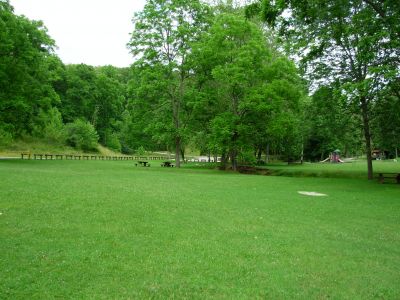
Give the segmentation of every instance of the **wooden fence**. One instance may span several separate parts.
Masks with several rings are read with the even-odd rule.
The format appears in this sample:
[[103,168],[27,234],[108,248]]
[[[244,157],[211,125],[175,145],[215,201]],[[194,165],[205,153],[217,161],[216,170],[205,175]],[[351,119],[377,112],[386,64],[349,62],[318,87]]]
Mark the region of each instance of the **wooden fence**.
[[111,160],[115,161],[138,160],[168,160],[168,157],[154,156],[112,156],[90,155],[82,155],[60,154],[42,154],[34,153],[36,154],[25,153],[21,153],[21,159],[45,160],[64,160],[62,159],[71,160]]

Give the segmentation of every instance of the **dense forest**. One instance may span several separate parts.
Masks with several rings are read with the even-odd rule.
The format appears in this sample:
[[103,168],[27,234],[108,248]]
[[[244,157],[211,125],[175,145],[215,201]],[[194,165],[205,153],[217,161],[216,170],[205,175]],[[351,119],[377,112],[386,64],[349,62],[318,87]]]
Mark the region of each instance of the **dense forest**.
[[198,0],[148,0],[143,10],[133,16],[132,33],[128,46],[132,54],[132,66],[119,69],[113,66],[65,65],[55,53],[56,42],[48,35],[45,24],[15,14],[8,0],[0,0],[0,147],[6,147],[15,140],[33,137],[51,143],[69,145],[85,151],[95,151],[98,143],[127,154],[143,151],[167,150],[175,153],[176,165],[184,160],[187,149],[194,149],[205,155],[221,158],[221,166],[235,169],[239,163],[266,163],[272,155],[286,161],[308,160],[317,161],[324,159],[335,149],[340,149],[344,156],[366,155],[369,167],[369,177],[372,178],[371,150],[378,149],[385,151],[387,157],[397,157],[400,142],[400,2],[388,0],[364,0],[254,1],[246,6],[236,6],[227,0],[211,5]]

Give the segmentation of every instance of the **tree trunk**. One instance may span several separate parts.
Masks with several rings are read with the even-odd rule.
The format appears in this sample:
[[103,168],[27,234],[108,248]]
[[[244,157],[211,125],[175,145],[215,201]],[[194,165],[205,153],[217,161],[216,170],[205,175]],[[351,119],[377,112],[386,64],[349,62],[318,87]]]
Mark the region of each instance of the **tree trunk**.
[[261,147],[258,148],[257,157],[257,161],[260,162],[261,161],[262,151]]
[[266,162],[268,165],[270,158],[270,153],[269,152],[270,148],[269,143],[267,143],[266,150]]
[[361,109],[363,122],[363,126],[365,141],[367,161],[368,173],[368,179],[371,180],[373,179],[373,167],[372,163],[371,146],[371,134],[369,125],[368,106],[367,98],[363,95],[360,99],[361,105]]
[[181,158],[184,163],[185,163],[185,153],[184,146],[182,149],[182,146],[180,150],[181,156]]
[[181,143],[181,139],[178,135],[175,139],[175,165],[178,169],[180,166],[180,159]]
[[304,156],[304,143],[302,143],[301,152],[301,164],[303,164]]
[[237,152],[236,150],[232,150],[231,154],[231,158],[232,170],[235,171],[237,170]]
[[181,126],[180,117],[180,112],[181,104],[183,100],[184,90],[184,73],[180,72],[180,78],[178,95],[172,97],[173,120],[175,129],[176,130],[175,137],[175,167],[180,168],[181,155],[182,137],[180,133]]
[[237,147],[238,133],[236,132],[235,131],[231,139],[232,143],[232,149],[230,153],[232,168],[232,170],[236,171],[237,169],[237,158],[238,152]]
[[220,169],[224,170],[226,169],[226,165],[227,161],[226,152],[224,151],[221,156],[221,162]]

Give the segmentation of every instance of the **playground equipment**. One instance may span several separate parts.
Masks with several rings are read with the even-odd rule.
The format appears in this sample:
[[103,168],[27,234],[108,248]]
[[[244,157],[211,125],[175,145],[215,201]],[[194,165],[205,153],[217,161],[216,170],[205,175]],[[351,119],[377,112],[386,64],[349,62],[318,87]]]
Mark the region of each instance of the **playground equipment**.
[[329,156],[329,157],[322,161],[320,162],[328,162],[328,161],[332,163],[343,163],[344,161],[340,159],[340,150],[338,149],[334,150]]

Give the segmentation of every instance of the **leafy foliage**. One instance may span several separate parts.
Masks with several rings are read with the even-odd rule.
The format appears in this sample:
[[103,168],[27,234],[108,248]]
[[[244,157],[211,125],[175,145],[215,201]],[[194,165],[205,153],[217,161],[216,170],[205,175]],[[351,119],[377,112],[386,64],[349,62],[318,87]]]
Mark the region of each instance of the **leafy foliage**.
[[39,112],[43,115],[54,105],[59,101],[59,97],[55,92],[52,86],[52,74],[51,70],[52,66],[55,61],[53,54],[54,41],[48,36],[47,31],[42,22],[29,20],[23,16],[17,16],[13,13],[13,9],[7,1],[0,1],[0,120],[0,124],[5,124],[1,127],[8,129],[13,136],[20,136],[25,133],[32,133],[33,128],[37,125]]
[[[184,132],[187,123],[190,119],[190,113],[185,109],[188,90],[188,81],[190,74],[187,64],[188,57],[191,51],[191,43],[199,39],[201,33],[208,25],[209,8],[197,0],[149,0],[142,11],[134,15],[135,30],[131,35],[130,48],[134,56],[138,59],[137,66],[149,67],[151,71],[150,80],[156,79],[159,83],[154,86],[164,85],[164,87],[160,92],[157,108],[163,108],[157,112],[152,130],[158,132],[160,137],[166,142],[166,138],[175,145],[176,166],[180,167],[180,159],[185,136]],[[149,85],[140,86],[141,90]]]
[[64,125],[61,114],[56,107],[52,107],[46,114],[42,111],[39,112],[39,123],[34,129],[33,133],[35,136],[45,138],[49,142],[64,144],[65,140],[65,130]]
[[230,156],[234,170],[237,163],[236,159],[238,154],[252,152],[262,147],[273,139],[289,154],[290,145],[298,143],[294,138],[296,134],[296,116],[299,112],[303,88],[295,67],[286,59],[266,46],[266,41],[261,30],[254,24],[239,16],[228,14],[222,14],[216,18],[215,22],[195,49],[194,54],[197,66],[196,70],[201,75],[200,80],[208,81],[208,85],[216,89],[206,89],[206,93],[215,94],[215,109],[210,111],[210,148],[226,154]]
[[65,125],[66,135],[66,140],[69,145],[78,149],[86,151],[96,150],[99,137],[93,125],[81,119],[76,119],[73,123],[69,123]]

